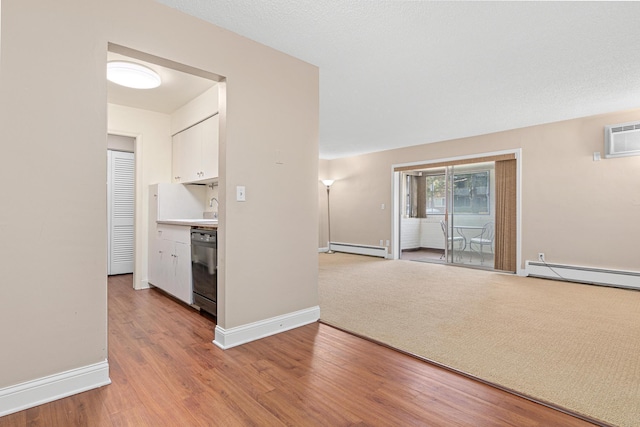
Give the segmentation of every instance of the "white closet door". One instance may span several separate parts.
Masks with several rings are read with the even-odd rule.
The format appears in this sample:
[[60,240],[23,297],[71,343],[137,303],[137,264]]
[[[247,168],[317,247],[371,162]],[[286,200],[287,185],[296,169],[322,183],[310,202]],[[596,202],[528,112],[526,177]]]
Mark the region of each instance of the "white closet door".
[[108,275],[132,273],[134,262],[134,214],[135,162],[133,153],[108,150],[108,178],[107,182],[108,200]]

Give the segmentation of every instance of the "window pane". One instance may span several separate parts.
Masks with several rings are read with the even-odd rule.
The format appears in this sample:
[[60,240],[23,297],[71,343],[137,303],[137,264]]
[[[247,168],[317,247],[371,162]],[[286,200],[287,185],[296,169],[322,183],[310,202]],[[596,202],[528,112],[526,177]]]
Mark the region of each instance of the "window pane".
[[454,199],[453,210],[455,214],[489,214],[489,205],[490,201],[489,194],[489,171],[459,174],[454,174],[453,195]]
[[445,188],[445,174],[439,175],[430,175],[426,177],[427,202],[426,209],[426,214],[445,214],[445,208],[446,199]]

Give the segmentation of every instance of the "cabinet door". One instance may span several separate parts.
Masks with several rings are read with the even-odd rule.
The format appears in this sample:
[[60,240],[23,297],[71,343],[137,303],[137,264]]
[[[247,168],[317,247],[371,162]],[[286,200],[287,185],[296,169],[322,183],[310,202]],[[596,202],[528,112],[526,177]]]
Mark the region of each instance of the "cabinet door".
[[175,257],[174,282],[173,287],[174,291],[173,295],[179,299],[189,304],[193,303],[192,302],[191,264],[191,248],[190,244],[180,243],[176,242],[174,251]]
[[192,182],[199,179],[201,147],[200,139],[199,135],[200,131],[198,127],[194,126],[179,133],[174,136],[172,142],[172,162],[173,182],[184,183]]
[[154,250],[149,255],[151,263],[149,274],[150,282],[155,286],[171,294],[172,284],[171,276],[174,257],[172,256],[173,252],[173,242],[163,239],[157,239]]
[[182,178],[183,170],[184,169],[182,152],[183,150],[182,138],[182,134],[178,133],[172,137],[172,182],[177,183],[183,182]]
[[181,150],[182,170],[181,172],[184,177],[180,182],[191,182],[199,180],[201,175],[201,129],[200,125],[196,125],[182,132],[181,138],[182,152]]
[[202,148],[202,154],[201,158],[202,166],[202,170],[201,179],[208,179],[217,178],[219,174],[218,171],[219,128],[219,115],[215,115],[200,124],[201,128]]
[[218,135],[219,121],[219,116],[218,114],[177,134],[173,137],[172,166],[173,182],[185,183],[201,181],[218,177],[218,159],[219,139]]

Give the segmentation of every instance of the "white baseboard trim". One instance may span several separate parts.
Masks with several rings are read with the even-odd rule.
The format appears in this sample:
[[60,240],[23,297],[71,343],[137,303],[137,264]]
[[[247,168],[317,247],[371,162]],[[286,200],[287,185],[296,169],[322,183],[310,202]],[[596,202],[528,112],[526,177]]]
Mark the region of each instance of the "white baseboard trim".
[[152,285],[147,281],[149,280],[144,280],[140,281],[140,286],[136,288],[133,289],[137,290],[148,289],[152,287],[154,285]]
[[225,350],[239,345],[282,332],[315,322],[320,318],[320,309],[318,305],[310,308],[294,312],[252,323],[228,329],[224,329],[219,326],[215,327],[215,338],[213,342],[215,345]]
[[563,280],[591,284],[633,289],[640,289],[640,272],[607,269],[556,264],[544,263],[536,261],[526,261],[525,266],[525,272],[527,276],[547,278],[558,280]]
[[321,247],[323,248],[318,248],[318,253],[323,253],[328,252],[329,248],[327,247]]
[[378,246],[355,244],[348,243],[330,242],[330,248],[336,252],[340,252],[363,255],[374,256],[385,258],[387,258],[388,252],[387,248],[383,246]]
[[110,384],[108,361],[102,362],[37,379],[0,389],[0,417],[89,390]]

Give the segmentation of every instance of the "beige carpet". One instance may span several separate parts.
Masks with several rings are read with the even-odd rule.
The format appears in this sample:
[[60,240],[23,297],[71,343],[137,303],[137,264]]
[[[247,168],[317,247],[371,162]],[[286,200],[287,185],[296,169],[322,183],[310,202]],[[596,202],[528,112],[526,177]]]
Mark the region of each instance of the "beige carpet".
[[640,426],[640,291],[627,290],[523,277],[435,264],[391,260],[337,253],[332,255],[320,254],[319,295],[322,321],[444,365],[543,402],[547,402],[593,419],[617,426]]

